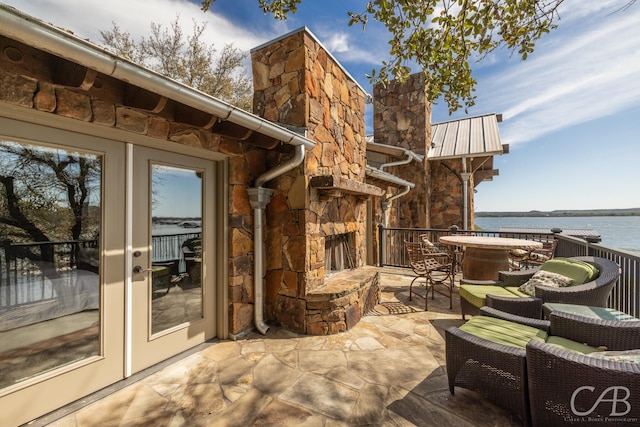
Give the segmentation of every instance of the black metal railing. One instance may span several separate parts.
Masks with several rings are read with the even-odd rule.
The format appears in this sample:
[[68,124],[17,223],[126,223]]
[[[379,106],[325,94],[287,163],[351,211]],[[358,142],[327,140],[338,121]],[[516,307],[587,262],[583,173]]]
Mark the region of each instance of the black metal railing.
[[457,234],[516,238],[528,240],[536,240],[554,238],[558,241],[555,256],[567,257],[580,256],[595,256],[611,260],[620,266],[620,276],[609,298],[609,307],[616,309],[640,318],[640,253],[616,249],[590,241],[561,234],[559,229],[557,233],[539,233],[459,230],[455,228],[449,229],[425,229],[391,228],[379,227],[378,231],[379,253],[379,266],[409,267],[408,257],[404,248],[404,241],[419,241],[421,235],[426,233],[430,241],[436,244],[442,236]]

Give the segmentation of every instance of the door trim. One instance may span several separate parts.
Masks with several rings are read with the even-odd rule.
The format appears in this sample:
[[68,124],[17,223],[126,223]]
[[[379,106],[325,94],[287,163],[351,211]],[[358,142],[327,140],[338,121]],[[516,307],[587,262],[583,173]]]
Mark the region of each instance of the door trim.
[[125,304],[124,359],[124,377],[127,378],[132,375],[132,332],[133,325],[132,320],[133,309],[132,278],[133,260],[132,261],[133,234],[133,144],[127,142],[125,161],[126,165],[125,180],[126,191],[125,202],[125,207],[126,213],[125,218],[125,246]]

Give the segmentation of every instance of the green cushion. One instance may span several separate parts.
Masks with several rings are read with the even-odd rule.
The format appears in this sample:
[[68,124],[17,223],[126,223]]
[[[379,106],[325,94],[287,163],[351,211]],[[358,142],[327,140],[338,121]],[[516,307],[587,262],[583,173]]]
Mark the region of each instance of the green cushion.
[[459,328],[461,330],[473,335],[487,340],[496,343],[518,348],[524,349],[526,345],[532,338],[544,343],[547,337],[547,333],[539,329],[504,320],[480,315],[482,316],[475,316]]
[[520,291],[519,288],[520,287],[505,287],[506,290],[518,297],[529,297],[532,295],[529,295]]
[[549,336],[546,341],[546,343],[559,347],[566,350],[575,352],[583,354],[587,354],[603,350],[561,337],[557,336]]
[[588,263],[579,260],[568,258],[555,258],[543,263],[540,269],[543,270],[559,274],[573,279],[573,285],[579,285],[590,281],[597,277],[598,271],[595,267]]
[[461,285],[459,290],[460,296],[473,305],[477,307],[481,307],[485,306],[486,296],[488,294],[507,297],[515,297],[517,296],[513,293],[500,286],[494,285],[465,285]]

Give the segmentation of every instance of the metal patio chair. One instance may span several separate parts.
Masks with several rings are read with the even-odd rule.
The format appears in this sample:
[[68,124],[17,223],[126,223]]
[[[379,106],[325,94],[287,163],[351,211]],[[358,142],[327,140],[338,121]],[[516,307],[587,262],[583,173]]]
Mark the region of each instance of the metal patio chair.
[[[450,302],[450,310],[452,307],[452,296],[454,272],[452,259],[450,255],[446,253],[440,252],[435,247],[429,247],[421,242],[413,242],[404,240],[404,242],[411,268],[416,276],[411,282],[409,292],[409,300],[412,300],[413,293],[425,299],[425,310],[428,310],[428,295],[431,290],[431,298],[434,299],[434,294],[438,293],[449,298]],[[414,289],[414,283],[423,281],[426,291],[424,295]]]

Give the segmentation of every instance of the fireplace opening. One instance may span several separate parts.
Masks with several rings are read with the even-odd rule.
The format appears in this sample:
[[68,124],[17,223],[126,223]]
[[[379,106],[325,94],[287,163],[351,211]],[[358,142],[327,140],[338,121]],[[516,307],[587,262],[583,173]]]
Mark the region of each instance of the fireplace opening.
[[325,274],[330,274],[349,269],[353,269],[356,267],[355,254],[355,233],[348,233],[344,234],[340,234],[325,237]]

